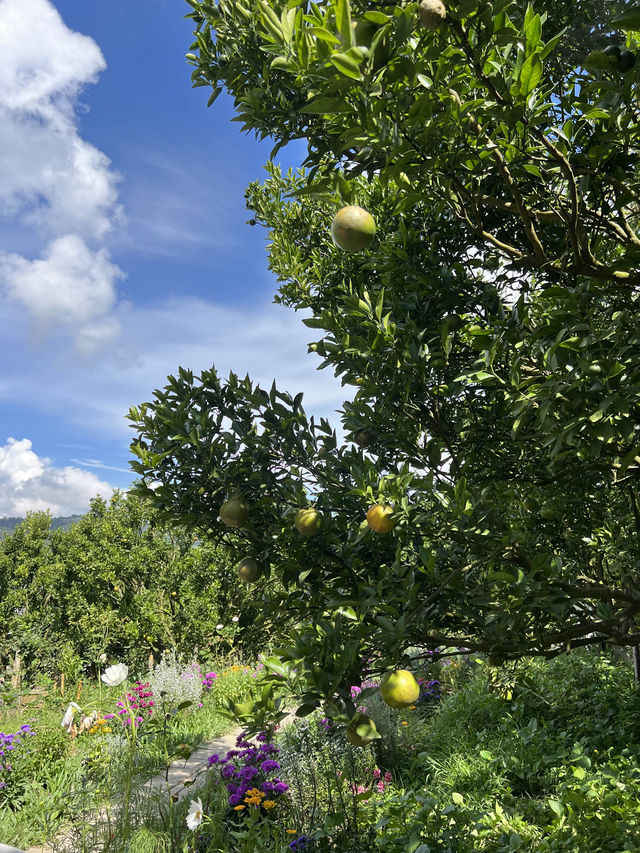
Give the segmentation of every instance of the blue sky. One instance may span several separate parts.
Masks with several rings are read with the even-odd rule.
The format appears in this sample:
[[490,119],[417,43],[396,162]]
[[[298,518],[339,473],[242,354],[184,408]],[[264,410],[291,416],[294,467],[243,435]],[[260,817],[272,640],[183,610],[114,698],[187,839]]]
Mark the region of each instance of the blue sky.
[[[343,400],[340,386],[328,371],[319,372],[305,348],[310,334],[293,312],[271,303],[276,285],[266,266],[265,231],[245,225],[244,188],[261,176],[272,145],[239,133],[230,99],[222,95],[208,111],[206,89],[190,89],[190,68],[184,58],[192,39],[187,4],[173,0],[0,0],[0,513],[0,517],[50,507],[54,515],[85,511],[91,496],[127,486],[130,431],[124,416],[130,406],[146,400],[180,364],[197,371],[215,364],[223,374],[232,369],[294,392],[304,390],[306,411],[330,416]],[[303,147],[282,150],[278,158],[285,168],[302,160]]]

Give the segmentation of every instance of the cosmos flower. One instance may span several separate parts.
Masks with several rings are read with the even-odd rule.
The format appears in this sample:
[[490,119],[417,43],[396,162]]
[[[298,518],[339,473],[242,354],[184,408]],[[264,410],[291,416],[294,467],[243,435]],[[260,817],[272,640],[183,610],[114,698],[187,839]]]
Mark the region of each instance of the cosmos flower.
[[115,687],[121,684],[127,677],[128,673],[128,669],[127,665],[120,663],[108,667],[102,675],[101,680],[109,687]]

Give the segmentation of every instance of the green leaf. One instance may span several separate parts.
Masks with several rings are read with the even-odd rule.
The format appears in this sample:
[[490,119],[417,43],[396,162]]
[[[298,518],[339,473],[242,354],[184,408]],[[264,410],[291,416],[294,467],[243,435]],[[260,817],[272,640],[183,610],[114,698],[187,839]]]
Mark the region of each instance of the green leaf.
[[330,62],[343,74],[351,78],[359,80],[363,79],[358,62],[354,59],[342,53],[333,53],[330,58]]
[[540,42],[542,31],[542,26],[541,19],[539,14],[535,14],[528,23],[525,28],[526,50],[527,56],[533,53]]
[[290,60],[283,56],[276,56],[272,61],[270,65],[271,68],[282,70],[293,73],[297,74],[299,69],[296,63]]
[[337,98],[321,97],[309,102],[299,109],[299,112],[310,114],[332,114],[349,112],[353,109],[348,102],[343,98]]
[[336,0],[335,9],[336,22],[341,36],[341,41],[345,47],[352,47],[355,43],[353,29],[351,23],[351,14],[349,0]]
[[519,81],[519,88],[520,94],[526,98],[532,93],[538,84],[541,78],[543,68],[539,53],[536,52],[527,58],[523,64],[520,72]]
[[611,20],[611,24],[625,30],[640,31],[640,6],[634,6],[629,8]]
[[317,38],[332,45],[339,44],[340,40],[336,35],[325,28],[321,27],[312,27],[309,31]]

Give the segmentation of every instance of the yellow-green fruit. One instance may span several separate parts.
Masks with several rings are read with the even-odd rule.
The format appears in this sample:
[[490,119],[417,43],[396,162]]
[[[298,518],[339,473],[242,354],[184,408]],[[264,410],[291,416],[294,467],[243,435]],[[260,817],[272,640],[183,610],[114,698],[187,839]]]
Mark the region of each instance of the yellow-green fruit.
[[396,522],[393,518],[393,508],[380,504],[375,504],[367,510],[366,519],[370,528],[379,534],[388,534],[394,527]]
[[426,28],[432,30],[437,29],[443,23],[446,18],[446,6],[439,0],[422,0],[419,7],[419,27]]
[[242,526],[248,517],[248,507],[241,498],[234,497],[224,502],[220,509],[220,517],[224,524],[234,527]]
[[298,531],[305,537],[311,537],[316,535],[320,532],[322,525],[322,514],[313,508],[303,508],[297,512],[294,523]]
[[331,231],[334,243],[343,250],[351,252],[363,250],[369,246],[375,236],[376,230],[375,220],[371,214],[359,206],[351,205],[343,208],[336,214],[332,222]]
[[368,737],[364,734],[358,734],[357,728],[365,726],[371,729],[375,732],[377,731],[375,723],[370,717],[360,714],[354,721],[349,724],[345,731],[345,736],[349,743],[357,747],[362,747],[373,741],[375,738],[370,736]]
[[419,697],[420,689],[418,684],[412,673],[406,670],[396,670],[386,675],[383,679],[380,685],[380,693],[383,700],[387,705],[393,708],[398,709],[407,707],[415,703]]
[[258,580],[262,573],[262,568],[253,557],[246,557],[239,562],[236,570],[239,577],[248,583],[252,583]]

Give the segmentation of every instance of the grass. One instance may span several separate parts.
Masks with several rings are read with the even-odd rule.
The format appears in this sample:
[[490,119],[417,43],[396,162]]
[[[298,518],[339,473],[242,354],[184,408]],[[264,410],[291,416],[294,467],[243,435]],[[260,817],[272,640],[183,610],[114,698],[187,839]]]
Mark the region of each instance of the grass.
[[24,707],[0,707],[0,731],[14,732],[27,722],[37,734],[28,744],[29,752],[15,764],[11,797],[0,797],[0,839],[5,843],[25,847],[51,840],[63,827],[75,822],[86,823],[86,814],[97,814],[109,803],[122,798],[122,791],[140,784],[201,743],[211,740],[233,727],[233,723],[221,713],[222,696],[245,697],[259,684],[260,672],[237,664],[217,668],[218,676],[211,689],[203,694],[202,707],[182,710],[165,716],[158,712],[158,703],[150,721],[139,727],[133,761],[128,761],[131,755],[126,731],[117,718],[110,722],[111,733],[85,732],[72,739],[62,727],[61,721],[70,701],[77,701],[86,713],[96,708],[101,714],[117,713],[116,701],[125,694],[122,687],[108,690],[94,683],[63,696],[54,692]]

